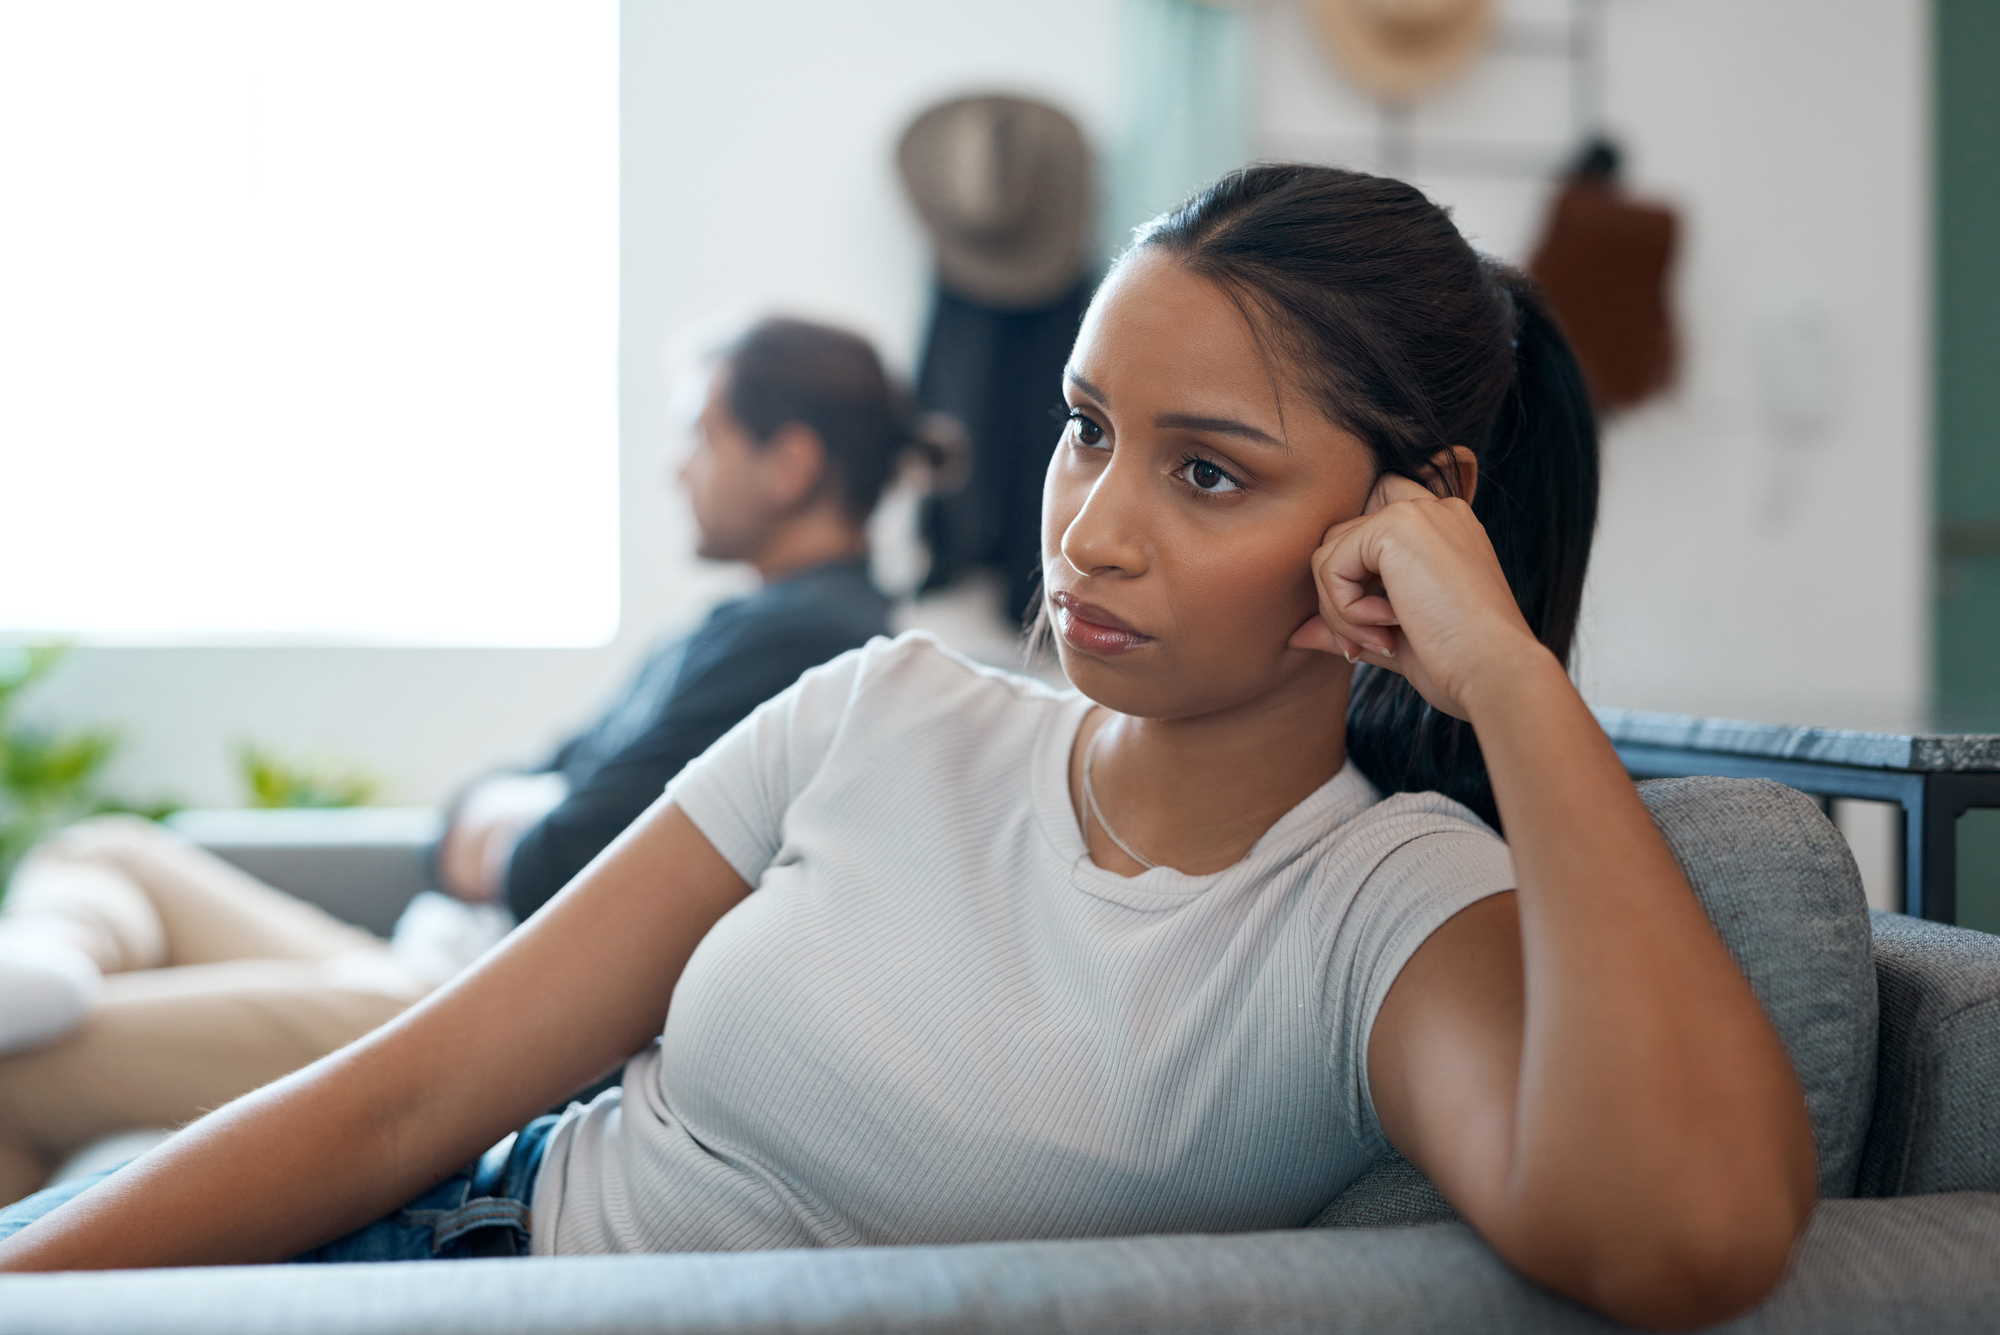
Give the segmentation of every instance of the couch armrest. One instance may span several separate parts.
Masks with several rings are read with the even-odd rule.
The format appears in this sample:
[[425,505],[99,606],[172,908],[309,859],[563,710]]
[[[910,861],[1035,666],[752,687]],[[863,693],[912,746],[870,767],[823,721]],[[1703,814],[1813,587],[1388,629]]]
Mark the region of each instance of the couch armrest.
[[343,919],[386,937],[412,896],[431,887],[426,852],[442,831],[442,815],[432,808],[266,809],[210,809],[181,811],[166,821],[171,829],[276,888],[316,904]]
[[1859,1180],[1859,1194],[1875,1196],[2000,1189],[2000,936],[1877,911],[1872,917],[1880,1012],[1879,1064],[1875,1104]]
[[[512,1335],[876,1335],[1001,1335],[1344,1335],[1611,1335],[1624,1328],[1540,1289],[1511,1271],[1462,1223],[1427,1227],[739,1253],[220,1267],[200,1269],[0,1275],[0,1325],[11,1335],[144,1331],[152,1335],[256,1335],[281,1330],[333,1335],[436,1335],[440,1332],[508,1332]],[[2000,1295],[2000,1196],[1958,1195],[1887,1201],[1823,1202],[1773,1298],[1726,1328],[1730,1335],[1946,1335],[1990,1331]]]

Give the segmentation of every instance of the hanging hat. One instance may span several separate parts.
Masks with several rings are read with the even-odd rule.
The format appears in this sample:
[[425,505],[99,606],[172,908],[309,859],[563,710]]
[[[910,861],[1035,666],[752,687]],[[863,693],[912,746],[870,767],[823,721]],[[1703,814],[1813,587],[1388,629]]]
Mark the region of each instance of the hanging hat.
[[942,283],[966,297],[999,307],[1026,309],[1047,305],[1067,293],[1078,281],[1086,262],[1090,205],[1090,154],[1074,120],[1047,104],[1006,96],[976,96],[950,101],[927,110],[904,133],[897,156],[905,187],[932,241]]
[[1311,0],[1310,7],[1336,60],[1364,90],[1376,98],[1392,102],[1412,102],[1453,79],[1479,54],[1491,29],[1491,0]]

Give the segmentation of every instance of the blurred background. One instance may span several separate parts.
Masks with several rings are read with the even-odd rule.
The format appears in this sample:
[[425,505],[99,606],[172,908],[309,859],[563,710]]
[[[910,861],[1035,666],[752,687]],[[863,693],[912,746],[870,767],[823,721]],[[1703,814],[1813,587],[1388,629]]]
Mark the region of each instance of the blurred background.
[[[1066,114],[1088,146],[1086,284],[1138,223],[1226,168],[1260,157],[1330,162],[1406,176],[1449,205],[1475,246],[1539,271],[1593,340],[1606,410],[1604,507],[1576,671],[1594,704],[1846,728],[2000,730],[2000,19],[1986,0],[1276,0],[1209,5],[1187,0],[623,0],[42,6],[0,1],[0,644],[71,644],[10,706],[16,724],[128,802],[225,806],[277,795],[434,805],[471,773],[534,754],[588,717],[652,644],[749,580],[692,558],[689,515],[668,482],[679,436],[673,368],[719,321],[776,308],[864,331],[915,379],[937,311],[936,257],[897,161],[905,130],[926,109],[971,94],[1005,94]],[[878,566],[907,600],[900,617],[1010,664],[1018,577],[956,519],[902,495],[878,519]],[[1961,824],[1961,882],[2000,882],[2000,816],[1974,812]],[[1852,805],[1842,820],[1872,880],[1895,851],[1887,814]],[[963,548],[926,553],[923,530]]]

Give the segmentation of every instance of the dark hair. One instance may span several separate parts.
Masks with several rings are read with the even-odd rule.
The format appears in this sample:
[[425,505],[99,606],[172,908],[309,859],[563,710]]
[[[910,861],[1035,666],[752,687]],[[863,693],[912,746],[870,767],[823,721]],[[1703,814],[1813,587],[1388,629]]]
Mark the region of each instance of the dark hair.
[[[1596,517],[1598,482],[1597,428],[1579,367],[1533,280],[1472,250],[1442,209],[1404,182],[1326,167],[1264,164],[1232,173],[1142,230],[1132,249],[1161,249],[1230,293],[1328,416],[1368,444],[1379,468],[1455,493],[1458,479],[1431,462],[1440,451],[1465,446],[1479,461],[1472,508],[1487,530],[1520,608],[1540,642],[1569,663]],[[1441,791],[1498,825],[1490,781],[1471,726],[1432,709],[1403,677],[1364,665],[1356,674],[1347,719],[1348,754],[1380,791]]]
[[730,411],[758,444],[768,444],[786,425],[801,424],[813,430],[824,444],[827,486],[834,489],[846,514],[857,524],[866,522],[903,459],[913,453],[938,474],[960,462],[962,432],[952,420],[916,412],[909,394],[890,378],[873,346],[859,335],[826,325],[775,316],[758,321],[720,351],[728,370],[727,402]]

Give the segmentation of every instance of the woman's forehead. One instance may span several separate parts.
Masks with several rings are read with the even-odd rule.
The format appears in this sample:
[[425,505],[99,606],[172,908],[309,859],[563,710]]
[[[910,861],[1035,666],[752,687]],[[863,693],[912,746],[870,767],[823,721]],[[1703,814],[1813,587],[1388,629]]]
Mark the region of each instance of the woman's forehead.
[[1226,407],[1237,417],[1249,412],[1269,419],[1273,435],[1282,421],[1301,411],[1318,417],[1317,405],[1300,391],[1267,334],[1262,337],[1242,304],[1221,286],[1192,272],[1170,256],[1156,251],[1133,256],[1113,270],[1087,312],[1070,365],[1089,385],[1099,388],[1113,409],[1118,398],[1143,399],[1149,411],[1170,401],[1175,410],[1209,414]]

